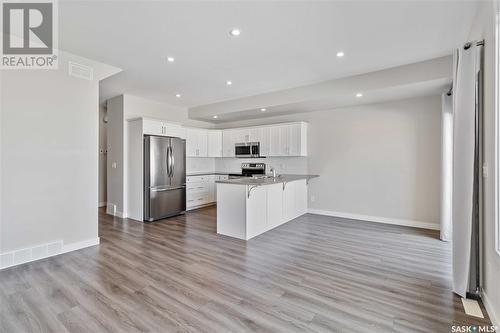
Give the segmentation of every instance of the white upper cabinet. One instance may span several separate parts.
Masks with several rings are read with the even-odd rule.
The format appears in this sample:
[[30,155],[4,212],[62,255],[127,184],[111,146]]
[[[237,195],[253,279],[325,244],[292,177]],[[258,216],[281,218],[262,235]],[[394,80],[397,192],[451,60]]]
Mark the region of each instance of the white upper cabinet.
[[270,156],[270,127],[262,127],[260,135],[261,135],[261,139],[259,140],[260,144],[260,155],[263,156]]
[[208,151],[208,145],[207,141],[208,137],[207,130],[198,128],[186,128],[186,157],[207,157]]
[[152,119],[143,118],[143,133],[149,135],[167,136],[185,138],[186,140],[186,157],[235,157],[235,144],[239,143],[260,142],[260,155],[268,157],[287,156],[307,156],[307,123],[303,122],[289,123],[241,128],[236,128],[221,130],[210,130],[198,128],[185,128],[178,124]]
[[230,130],[224,130],[223,133],[223,157],[234,157],[235,155],[235,151],[236,135],[236,130],[228,129]]
[[281,156],[281,140],[280,131],[281,127],[279,126],[272,126],[270,127],[269,128],[269,152],[268,156]]
[[223,137],[222,130],[208,130],[208,152],[207,156],[210,157],[222,157],[223,155]]
[[143,126],[143,133],[148,135],[169,136],[173,137],[186,138],[185,130],[180,124],[176,124],[154,119],[150,119],[142,118]]
[[263,136],[263,128],[261,127],[257,127],[253,128],[249,128],[248,133],[248,142],[262,142]]

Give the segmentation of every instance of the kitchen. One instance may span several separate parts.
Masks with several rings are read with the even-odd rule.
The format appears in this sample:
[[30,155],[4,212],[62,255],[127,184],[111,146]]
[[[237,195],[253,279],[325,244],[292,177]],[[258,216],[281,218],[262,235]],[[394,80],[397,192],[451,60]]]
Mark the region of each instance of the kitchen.
[[[163,120],[147,118],[132,118],[127,121],[125,145],[126,152],[127,188],[127,207],[122,217],[127,217],[140,221],[154,221],[181,214],[190,210],[208,206],[219,202],[218,209],[217,232],[223,234],[246,240],[300,216],[307,212],[307,186],[311,178],[318,177],[305,174],[299,175],[277,174],[275,167],[270,164],[266,165],[267,158],[307,158],[307,122],[284,123],[262,126],[235,128],[221,130],[186,127]],[[249,200],[251,191],[257,192],[256,187],[266,188],[270,184],[278,184],[283,194],[266,195],[265,204],[261,207],[242,206],[238,216],[248,215],[254,212],[270,212],[264,217],[256,217],[255,220],[239,221],[245,225],[260,225],[250,236],[243,232],[230,232],[235,228],[242,230],[247,228],[239,225],[230,212],[234,210],[234,205],[225,203],[230,201],[232,194],[225,191],[234,188],[227,185],[239,185]],[[236,159],[241,165],[240,170],[215,170],[216,161],[223,158]],[[107,112],[111,114],[123,112],[123,95],[109,102]],[[212,159],[212,171],[186,171],[197,167],[192,165],[205,158]],[[116,214],[116,206],[108,204],[107,213]],[[169,142],[165,145],[160,141],[161,136]],[[111,119],[121,119],[111,116],[109,126],[114,126]],[[176,148],[172,150],[174,139],[178,142]],[[114,150],[114,146],[108,145],[108,150]]]

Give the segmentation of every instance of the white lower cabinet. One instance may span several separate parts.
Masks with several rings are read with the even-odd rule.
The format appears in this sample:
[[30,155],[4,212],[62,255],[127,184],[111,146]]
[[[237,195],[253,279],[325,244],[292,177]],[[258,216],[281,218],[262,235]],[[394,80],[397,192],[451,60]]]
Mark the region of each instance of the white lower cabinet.
[[283,186],[282,182],[277,184],[269,185],[267,187],[267,215],[266,217],[270,228],[273,228],[282,224],[284,220],[283,209]]
[[267,222],[267,214],[266,209],[261,208],[267,206],[267,186],[259,186],[257,187],[253,187],[249,190],[251,191],[249,197],[247,194],[246,211],[246,218],[248,222],[246,225],[246,234],[247,240],[259,234],[264,230],[268,229]]
[[187,210],[195,209],[201,206],[212,204],[216,202],[216,185],[215,181],[228,179],[228,175],[204,175],[202,176],[190,176],[186,177],[186,206]]
[[249,185],[219,184],[217,197],[219,201],[217,207],[217,232],[224,235],[247,240],[285,223],[302,215],[307,212],[307,184],[305,179],[282,183],[257,186]]

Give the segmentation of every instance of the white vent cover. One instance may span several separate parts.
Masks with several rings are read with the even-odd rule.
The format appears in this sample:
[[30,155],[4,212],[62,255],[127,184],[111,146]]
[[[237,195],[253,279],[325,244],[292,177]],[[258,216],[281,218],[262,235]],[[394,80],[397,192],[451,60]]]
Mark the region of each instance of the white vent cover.
[[73,62],[70,61],[68,67],[69,65],[69,75],[72,76],[82,79],[89,80],[93,80],[93,68],[90,67],[85,65],[80,64]]

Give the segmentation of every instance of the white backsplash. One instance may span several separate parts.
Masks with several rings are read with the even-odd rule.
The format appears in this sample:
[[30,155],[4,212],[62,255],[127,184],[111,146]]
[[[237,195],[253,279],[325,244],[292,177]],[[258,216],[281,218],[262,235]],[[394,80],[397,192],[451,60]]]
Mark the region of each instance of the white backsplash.
[[275,168],[278,174],[308,174],[308,168],[307,157],[283,157],[257,158],[211,158],[189,157],[186,160],[186,173],[207,172],[211,172],[216,171],[220,172],[241,173],[241,164],[245,162],[252,163],[266,163],[266,172],[269,173],[271,168]]
[[215,171],[215,158],[211,158],[191,157],[187,157],[186,160],[186,172],[188,173],[203,172],[211,172]]
[[278,174],[306,174],[308,170],[307,157],[272,157],[270,158],[264,158],[260,159],[254,158],[247,159],[243,158],[219,158],[215,159],[215,171],[238,173],[241,172],[241,163],[247,162],[252,163],[266,163],[266,171],[268,174],[273,166]]

